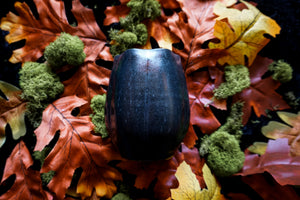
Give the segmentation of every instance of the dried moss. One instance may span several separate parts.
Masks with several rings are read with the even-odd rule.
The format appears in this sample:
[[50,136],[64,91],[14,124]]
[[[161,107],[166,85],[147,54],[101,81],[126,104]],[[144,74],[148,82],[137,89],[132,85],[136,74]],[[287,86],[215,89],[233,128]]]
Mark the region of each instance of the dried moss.
[[270,64],[268,68],[271,73],[272,71],[272,77],[273,79],[278,81],[282,83],[285,83],[291,80],[292,79],[292,75],[293,71],[292,67],[287,63],[282,60],[278,60]]
[[97,95],[92,98],[91,103],[91,107],[93,111],[93,112],[92,116],[91,114],[92,122],[95,126],[94,130],[96,134],[97,133],[100,134],[102,138],[104,138],[108,137],[108,134],[105,123],[105,107],[106,95],[104,94],[102,95]]
[[81,65],[84,62],[86,55],[83,51],[84,47],[84,45],[80,38],[77,36],[73,36],[67,33],[61,33],[61,34],[55,41],[51,43],[45,48],[44,55],[45,58],[53,70],[56,70],[61,67],[67,64],[75,66]]
[[161,15],[161,11],[159,2],[155,0],[132,0],[126,4],[131,10],[129,14],[124,18],[120,18],[120,25],[124,30],[121,31],[113,29],[109,31],[109,36],[112,41],[112,45],[110,51],[113,56],[118,55],[122,53],[126,50],[132,48],[137,45],[145,45],[148,38],[148,34],[147,27],[141,22],[145,19],[149,18],[153,20],[157,17]]
[[64,85],[60,82],[59,78],[56,74],[52,72],[50,67],[43,63],[29,62],[25,62],[22,68],[19,72],[20,76],[20,86],[23,92],[21,95],[22,98],[28,101],[26,105],[27,107],[26,114],[31,122],[35,128],[38,127],[41,121],[42,117],[43,110],[47,107],[48,104],[55,100],[58,95],[64,91]]
[[225,82],[221,83],[219,87],[214,90],[214,97],[218,99],[225,99],[237,93],[250,86],[250,81],[249,72],[247,67],[242,65],[235,65],[233,66],[226,66],[224,70],[225,76]]

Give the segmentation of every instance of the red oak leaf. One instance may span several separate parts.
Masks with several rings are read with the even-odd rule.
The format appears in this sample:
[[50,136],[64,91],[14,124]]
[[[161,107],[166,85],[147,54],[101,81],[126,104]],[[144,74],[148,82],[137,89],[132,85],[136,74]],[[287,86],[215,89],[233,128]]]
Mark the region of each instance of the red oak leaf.
[[213,49],[203,48],[204,43],[214,38],[214,32],[215,16],[213,13],[213,7],[217,1],[207,1],[187,0],[179,1],[182,11],[178,13],[175,12],[173,15],[167,18],[166,26],[168,27],[173,34],[180,38],[183,44],[183,49],[179,49],[173,48],[174,52],[181,56],[182,62],[183,67],[187,74],[189,74],[194,71],[200,68],[207,66],[215,66],[217,61],[224,53],[224,51],[219,49]]
[[188,130],[185,137],[184,136],[183,143],[189,148],[193,148],[195,146],[196,142],[198,139],[197,135],[194,129],[192,124],[190,123],[192,122],[190,122]]
[[250,87],[244,90],[240,93],[234,96],[233,99],[235,101],[244,101],[243,116],[243,124],[246,124],[251,114],[252,107],[255,113],[259,118],[262,115],[266,115],[266,110],[279,110],[288,109],[289,107],[288,105],[282,98],[275,90],[280,86],[279,82],[272,79],[272,77],[269,77],[262,79],[262,76],[267,72],[269,64],[274,62],[270,59],[257,56],[253,63],[249,68],[251,83]]
[[[296,193],[292,186],[282,186],[275,181],[268,173],[264,173],[260,174],[256,174],[242,177],[241,180],[253,189],[261,198],[261,199],[268,200],[280,200],[284,197],[285,199],[289,199],[298,200],[300,199],[299,195]],[[232,192],[225,195],[230,198],[232,200],[250,200],[254,198],[252,198],[245,193],[238,193]],[[237,192],[241,192],[240,188],[239,191],[235,191]]]
[[172,33],[171,33],[169,29],[164,26],[165,20],[162,18],[158,18],[153,21],[151,20],[147,20],[146,23],[148,31],[148,38],[147,42],[145,46],[142,47],[145,49],[152,49],[150,37],[154,38],[161,49],[162,48],[172,50],[172,44],[180,42],[178,38]]
[[120,19],[120,17],[126,17],[130,11],[130,9],[126,4],[131,0],[120,0],[120,3],[122,4],[115,6],[108,6],[105,11],[104,14],[105,12],[106,17],[103,22],[104,26],[107,26],[113,23],[118,23]]
[[236,175],[241,175],[243,176],[261,173],[265,171],[269,172],[280,185],[300,185],[300,157],[291,157],[290,152],[290,147],[288,144],[288,138],[282,138],[274,140],[269,140],[267,148],[265,154],[259,156],[256,154],[252,154],[246,153],[246,159],[242,171]]
[[171,196],[170,189],[178,188],[179,184],[175,176],[176,171],[181,162],[186,161],[191,167],[193,171],[197,177],[201,186],[206,187],[202,175],[202,168],[204,164],[204,159],[200,158],[197,148],[189,149],[183,143],[181,146],[181,151],[178,150],[173,157],[167,160],[149,161],[129,161],[131,160],[123,161],[117,166],[125,170],[129,173],[137,175],[135,182],[135,187],[139,189],[143,189],[148,188],[151,183],[156,179],[154,189],[155,197],[158,199],[166,199]]
[[42,199],[46,200],[48,199],[52,199],[51,195],[47,192],[42,189],[42,183],[39,171],[33,170],[29,167],[33,165],[33,160],[28,149],[23,141],[20,141],[13,150],[10,156],[7,160],[2,179],[1,184],[11,176],[15,175],[14,183],[10,189],[0,197],[1,200],[14,199],[23,199],[38,200]]
[[[106,18],[105,18],[103,23],[106,27],[107,26],[113,23],[118,23],[121,16],[122,17],[126,17],[130,11],[130,8],[125,5],[131,0],[120,0],[120,3],[122,4],[115,6],[108,6],[105,11]],[[159,0],[160,3],[163,8],[168,9],[176,9],[180,7],[178,1],[176,0]]]
[[9,12],[6,17],[2,18],[0,27],[4,30],[9,31],[9,33],[6,37],[6,40],[10,43],[16,42],[25,39],[27,44],[23,47],[14,51],[10,61],[13,63],[29,61],[35,61],[42,56],[45,48],[49,43],[54,41],[61,32],[66,32],[80,37],[85,46],[84,50],[87,56],[85,60],[90,61],[100,58],[108,60],[112,60],[112,57],[109,52],[109,48],[105,46],[106,42],[106,37],[98,26],[94,17],[92,10],[84,7],[79,0],[74,0],[72,3],[72,12],[78,23],[76,27],[70,25],[68,22],[63,1],[34,0],[39,15],[39,19],[35,18],[29,7],[26,3],[16,2],[15,4],[15,8],[19,15],[19,16]]
[[77,187],[77,192],[84,197],[91,196],[94,187],[98,196],[111,198],[117,189],[113,181],[122,179],[121,174],[114,168],[108,166],[108,162],[114,159],[120,159],[119,155],[112,146],[111,143],[104,144],[101,137],[91,134],[93,129],[93,125],[90,120],[89,116],[73,116],[71,113],[74,108],[79,107],[87,103],[86,101],[75,96],[70,96],[59,99],[47,107],[43,113],[43,120],[41,124],[35,131],[37,142],[35,150],[41,150],[52,140],[56,133],[59,133],[59,138],[54,147],[46,158],[41,170],[42,174],[51,170],[55,171],[55,175],[48,185],[48,188],[55,193],[58,199],[62,199],[70,185],[74,171],[80,167],[83,171]]
[[[92,62],[86,62],[77,69],[76,73],[69,79],[63,82],[63,83],[65,87],[64,92],[61,96],[68,96],[75,95],[89,102],[90,102],[93,96],[97,94],[102,94],[106,93],[106,90],[102,87],[100,86],[108,86],[109,82],[109,79],[111,71],[103,67],[98,66],[96,63]],[[81,114],[89,114],[91,113],[90,106],[86,103],[81,109]]]
[[215,87],[214,83],[210,78],[209,71],[198,71],[193,73],[186,78],[189,95],[190,107],[191,115],[190,120],[192,124],[199,127],[203,133],[211,133],[217,129],[220,125],[218,120],[213,113],[209,106],[211,105],[217,108],[222,109],[226,109],[226,101],[224,100],[218,101],[220,100],[212,100],[213,96],[213,91]]

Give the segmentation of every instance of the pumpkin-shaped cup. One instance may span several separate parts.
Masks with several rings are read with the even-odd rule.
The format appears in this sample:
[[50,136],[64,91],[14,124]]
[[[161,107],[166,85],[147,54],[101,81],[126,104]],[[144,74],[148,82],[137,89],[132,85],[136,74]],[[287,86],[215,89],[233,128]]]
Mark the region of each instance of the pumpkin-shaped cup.
[[120,55],[115,57],[107,93],[105,113],[106,117],[106,125],[113,142],[118,148],[123,157],[132,160],[154,160],[165,159],[172,156],[182,141],[188,129],[190,115],[188,94],[185,77],[181,63],[180,57],[169,50],[165,49],[153,49],[149,50],[137,49],[129,49]]

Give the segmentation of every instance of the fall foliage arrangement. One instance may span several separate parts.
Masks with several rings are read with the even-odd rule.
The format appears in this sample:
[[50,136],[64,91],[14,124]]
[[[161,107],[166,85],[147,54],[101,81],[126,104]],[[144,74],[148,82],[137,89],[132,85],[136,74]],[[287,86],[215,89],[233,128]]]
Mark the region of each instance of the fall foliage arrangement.
[[[2,18],[0,28],[8,32],[6,39],[8,43],[12,43],[25,40],[24,46],[14,50],[9,62],[22,64],[19,74],[20,88],[0,80],[0,147],[4,149],[9,133],[17,143],[6,160],[0,187],[1,199],[185,199],[252,199],[242,194],[227,193],[222,190],[223,182],[228,177],[239,177],[264,199],[273,199],[274,187],[278,195],[284,195],[290,199],[300,199],[292,186],[300,185],[299,113],[286,112],[298,102],[286,102],[276,90],[280,85],[292,80],[292,67],[283,60],[274,60],[257,55],[269,41],[280,33],[280,27],[274,20],[260,12],[253,4],[246,1],[226,0],[121,0],[113,5],[106,5],[105,16],[100,25],[96,19],[92,9],[84,7],[79,0],[73,0],[71,12],[75,23],[69,23],[64,1],[58,0],[33,0],[36,7],[35,13],[26,3],[16,2],[15,7],[17,13],[9,12],[6,17]],[[113,58],[131,48],[149,49],[158,48],[168,49],[180,56],[188,90],[190,109],[190,122],[187,134],[173,156],[164,160],[144,161],[124,159],[113,144],[105,126],[104,107],[112,66]],[[249,146],[241,146],[244,138],[243,129],[251,120],[251,116],[268,116],[272,112],[276,113],[282,122],[272,120],[261,129],[261,135],[267,142],[258,141]],[[23,138],[32,138],[31,146]],[[267,183],[266,176],[271,180]]]

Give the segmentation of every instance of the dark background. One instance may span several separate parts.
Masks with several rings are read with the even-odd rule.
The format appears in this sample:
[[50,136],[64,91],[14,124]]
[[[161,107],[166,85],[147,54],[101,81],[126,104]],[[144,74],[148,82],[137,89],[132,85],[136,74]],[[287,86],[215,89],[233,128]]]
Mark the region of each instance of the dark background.
[[[294,70],[293,75],[293,79],[288,83],[284,84],[278,89],[278,93],[284,96],[286,92],[292,91],[298,99],[300,96],[300,68],[299,64],[300,52],[300,0],[256,0],[252,2],[257,3],[257,7],[261,12],[275,20],[281,27],[281,31],[280,35],[270,41],[270,43],[258,54],[276,60],[282,59],[287,62],[290,63]],[[20,64],[12,64],[8,61],[14,49],[21,47],[25,43],[23,41],[8,45],[4,38],[7,32],[0,30],[0,80],[5,81],[14,85],[18,86],[18,72],[20,68]],[[246,194],[252,199],[258,200],[262,198],[252,189],[242,182],[239,177],[220,179],[224,192],[241,192]],[[259,119],[252,115],[251,121],[259,121],[259,123],[250,123],[245,126],[244,131],[243,144],[241,145],[247,146],[257,140],[263,139],[256,134],[259,133],[262,126],[267,123],[270,119],[265,117],[259,118]],[[108,28],[102,26],[102,22],[105,17],[103,13],[106,6],[117,2],[118,1],[102,0],[81,0],[82,4],[94,9],[95,16],[98,23],[102,30],[107,33]],[[11,136],[8,133],[7,139],[11,143],[3,145],[4,147],[0,149],[0,170],[3,172],[5,161],[16,142],[12,140]],[[5,7],[3,2],[1,2],[0,11],[0,18],[4,17],[10,10],[16,13],[14,9],[14,0],[5,0]],[[29,136],[24,139],[28,146],[28,144],[34,143],[34,136]],[[32,0],[25,0],[26,3],[30,5],[34,13],[35,6]],[[65,0],[67,10],[71,8],[71,0]],[[299,111],[299,106],[295,106],[290,112],[295,112]],[[70,15],[69,20],[72,21],[72,16]],[[0,180],[2,176],[2,173],[0,173]],[[274,112],[272,116],[276,116]]]

